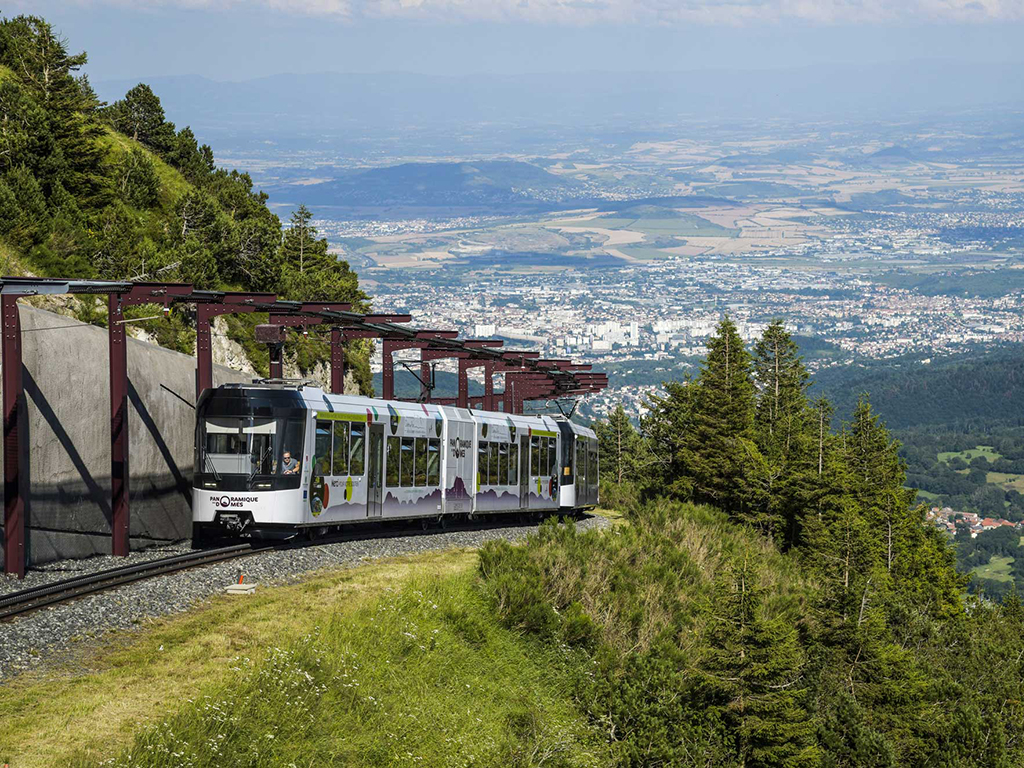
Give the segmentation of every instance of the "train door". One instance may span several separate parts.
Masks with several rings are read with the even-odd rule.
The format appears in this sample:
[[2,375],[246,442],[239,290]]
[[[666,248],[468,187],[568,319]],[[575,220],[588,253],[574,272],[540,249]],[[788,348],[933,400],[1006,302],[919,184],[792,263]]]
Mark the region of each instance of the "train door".
[[519,481],[520,507],[523,509],[529,509],[530,483],[530,437],[524,434],[520,439],[519,460],[519,469],[520,477]]
[[368,443],[369,457],[367,472],[367,516],[371,518],[382,516],[383,489],[384,481],[383,475],[384,457],[384,424],[370,424],[369,429],[369,439]]

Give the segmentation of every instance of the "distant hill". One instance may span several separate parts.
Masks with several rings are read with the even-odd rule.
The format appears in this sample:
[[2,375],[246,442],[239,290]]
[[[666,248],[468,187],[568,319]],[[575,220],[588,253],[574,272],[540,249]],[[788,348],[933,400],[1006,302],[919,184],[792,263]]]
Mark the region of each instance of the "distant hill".
[[[1019,64],[974,63],[947,59],[754,70],[709,69],[679,72],[579,72],[571,74],[473,75],[450,77],[402,73],[338,73],[282,74],[240,82],[220,82],[197,76],[161,77],[147,81],[160,93],[170,114],[184,115],[209,138],[250,135],[262,144],[270,137],[315,135],[315,141],[349,142],[355,132],[416,131],[432,126],[490,125],[508,141],[508,125],[617,125],[683,117],[706,119],[776,115],[872,116],[967,108],[993,104],[1019,105],[1024,99],[1024,81]],[[121,80],[94,83],[102,99],[116,99],[137,82]],[[450,146],[464,141],[461,133],[447,133]]]
[[579,182],[558,176],[526,162],[492,160],[473,162],[457,162],[409,163],[354,172],[338,179],[318,184],[284,185],[270,188],[270,193],[285,200],[300,197],[306,204],[320,206],[469,206],[510,204],[534,201],[553,195],[570,193],[579,188]]
[[884,148],[868,155],[865,159],[868,162],[880,165],[901,165],[910,163],[916,160],[914,154],[907,148],[897,145]]
[[896,429],[931,426],[952,429],[997,425],[1018,425],[1024,422],[1024,354],[1004,352],[938,361],[929,364],[885,361],[871,364],[867,369],[859,371],[843,368],[826,369],[815,374],[815,395],[823,394],[835,404],[838,417],[847,419],[861,393],[867,393],[873,405],[890,427]]

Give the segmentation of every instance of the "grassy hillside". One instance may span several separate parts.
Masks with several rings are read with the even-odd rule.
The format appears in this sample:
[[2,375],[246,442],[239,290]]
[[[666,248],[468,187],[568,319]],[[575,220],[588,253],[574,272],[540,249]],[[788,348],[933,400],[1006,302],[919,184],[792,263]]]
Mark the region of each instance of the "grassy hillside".
[[[249,175],[217,167],[212,148],[201,144],[192,131],[168,121],[157,94],[141,83],[110,105],[101,104],[81,71],[88,57],[68,51],[68,42],[37,16],[0,19],[0,131],[0,263],[6,273],[29,273],[40,276],[191,283],[205,289],[273,292],[285,299],[351,302],[357,309],[369,306],[349,265],[329,254],[304,208],[294,215],[287,229],[267,207],[267,195],[254,188]],[[164,345],[191,353],[195,335],[188,314],[175,310],[169,319],[150,322],[145,328]],[[303,374],[327,359],[328,346],[320,331],[290,345],[288,354]],[[251,330],[261,317],[229,320],[229,335],[243,342],[256,370],[265,370],[265,351],[251,345]],[[370,387],[366,345],[353,345],[348,358],[364,391]],[[71,303],[84,321],[104,323],[104,312],[93,298]],[[136,316],[153,315],[152,308],[141,307]]]
[[60,670],[0,687],[0,760],[19,766],[100,765],[164,766],[335,765],[370,766],[602,766],[611,764],[608,747],[570,699],[569,667],[562,651],[541,646],[499,625],[475,576],[476,554],[457,551],[399,559],[321,575],[292,586],[259,589],[253,598],[216,598],[195,612],[162,621],[87,653],[77,666],[88,671],[68,677]]

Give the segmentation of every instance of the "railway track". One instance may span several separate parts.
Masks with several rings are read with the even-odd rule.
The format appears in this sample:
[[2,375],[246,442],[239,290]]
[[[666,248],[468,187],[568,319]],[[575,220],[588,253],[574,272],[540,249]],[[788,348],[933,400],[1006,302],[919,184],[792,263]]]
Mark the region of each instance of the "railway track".
[[145,579],[255,554],[268,548],[245,543],[215,549],[201,550],[102,571],[56,582],[0,596],[0,621],[22,614]]
[[350,541],[393,538],[432,532],[468,531],[536,523],[542,516],[529,518],[505,516],[500,523],[493,519],[458,520],[448,521],[441,527],[427,527],[420,521],[397,526],[377,526],[336,533],[311,540],[298,539],[273,543],[242,543],[210,549],[204,549],[70,578],[0,596],[0,622],[30,612],[147,579],[198,567],[249,556],[272,550],[293,549]]

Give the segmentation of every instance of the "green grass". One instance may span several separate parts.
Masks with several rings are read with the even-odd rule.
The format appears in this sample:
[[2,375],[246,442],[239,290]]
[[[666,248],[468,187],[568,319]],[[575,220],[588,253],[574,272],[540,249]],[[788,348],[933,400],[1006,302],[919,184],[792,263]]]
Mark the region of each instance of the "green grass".
[[476,587],[473,573],[442,579],[416,578],[396,589],[390,589],[372,605],[350,613],[341,608],[298,641],[273,647],[260,662],[234,661],[234,680],[208,689],[162,722],[137,734],[134,744],[112,764],[137,766],[362,765],[372,766],[529,765],[597,766],[610,762],[596,734],[575,710],[560,672],[557,652],[523,640],[515,633],[499,628],[488,603]]
[[979,577],[1002,582],[1007,582],[1012,581],[1011,566],[1015,558],[993,555],[988,564],[981,566],[977,566],[971,571]]
[[919,489],[917,491],[917,496],[919,499],[923,499],[930,502],[935,500],[939,498],[939,494],[934,493]]
[[320,575],[296,585],[259,589],[253,597],[217,597],[196,610],[87,647],[67,666],[13,680],[0,688],[0,761],[16,766],[92,766],[100,764],[156,766],[311,765],[530,765],[593,766],[609,764],[607,747],[574,708],[563,650],[544,647],[501,627],[477,586],[475,552],[453,551],[392,560]]
[[979,456],[985,458],[990,463],[1002,457],[992,446],[977,445],[975,448],[957,452],[951,451],[941,452],[937,454],[937,460],[948,463],[953,457],[958,457],[968,463],[973,459]]
[[153,162],[159,184],[158,201],[160,210],[166,213],[171,213],[177,200],[192,189],[192,185],[177,171],[152,152],[129,138],[108,127],[96,141],[106,150],[106,164],[113,167],[121,157],[133,148],[141,148]]
[[987,483],[997,485],[1006,490],[1016,490],[1024,493],[1024,476],[1020,475],[996,472],[988,472],[986,478]]

